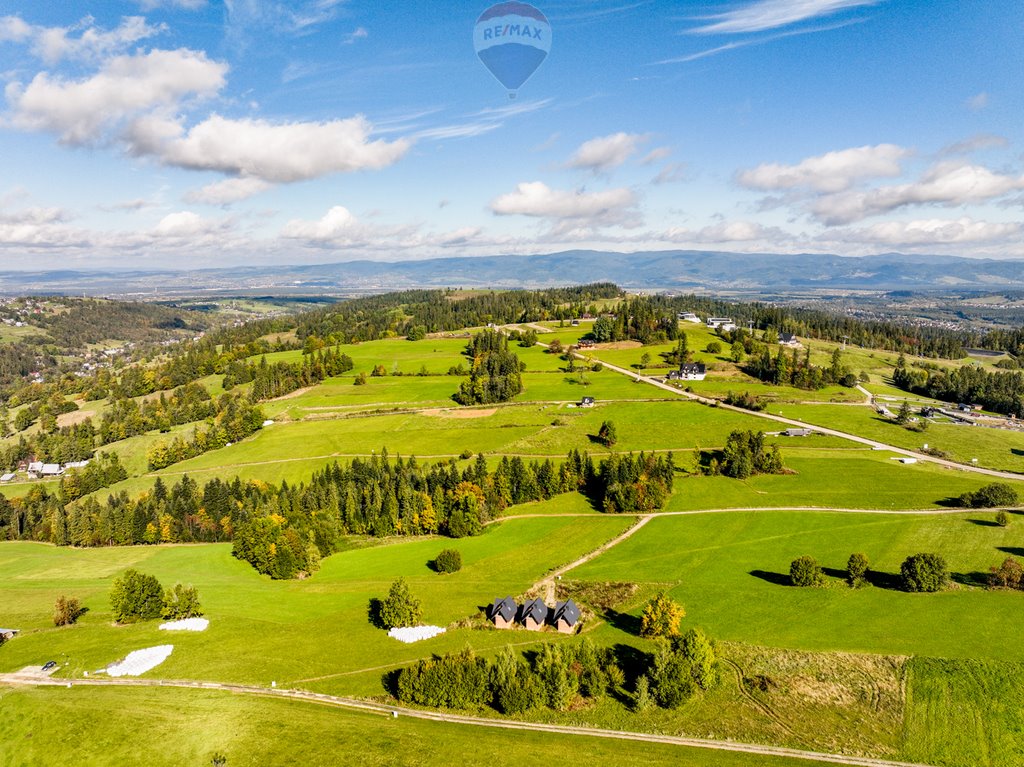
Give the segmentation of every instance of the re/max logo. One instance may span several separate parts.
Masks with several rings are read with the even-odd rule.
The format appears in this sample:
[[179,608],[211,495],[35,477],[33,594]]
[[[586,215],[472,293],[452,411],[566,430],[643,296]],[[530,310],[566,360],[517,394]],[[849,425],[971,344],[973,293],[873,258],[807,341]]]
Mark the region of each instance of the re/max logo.
[[483,40],[489,40],[509,36],[526,37],[531,39],[540,40],[542,31],[540,28],[527,25],[513,24],[509,24],[504,26],[497,25],[483,29]]

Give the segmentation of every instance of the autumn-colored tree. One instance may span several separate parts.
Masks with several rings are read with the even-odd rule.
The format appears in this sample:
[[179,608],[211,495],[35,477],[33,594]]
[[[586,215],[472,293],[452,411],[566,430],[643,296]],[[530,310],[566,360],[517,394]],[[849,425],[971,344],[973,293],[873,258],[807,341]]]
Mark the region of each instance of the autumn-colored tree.
[[679,635],[679,627],[681,620],[685,615],[685,608],[663,593],[659,593],[645,605],[642,613],[640,634],[644,637],[674,637]]

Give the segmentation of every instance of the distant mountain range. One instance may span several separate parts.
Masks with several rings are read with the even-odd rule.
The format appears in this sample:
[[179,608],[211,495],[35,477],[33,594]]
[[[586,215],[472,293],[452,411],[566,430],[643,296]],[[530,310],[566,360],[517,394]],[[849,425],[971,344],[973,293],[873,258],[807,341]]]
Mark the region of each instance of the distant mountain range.
[[775,292],[850,289],[870,290],[969,291],[1024,289],[1024,261],[899,254],[855,257],[815,254],[748,254],[706,251],[665,251],[624,253],[578,250],[543,255],[446,258],[396,262],[356,261],[315,265],[240,267],[183,271],[99,271],[0,272],[0,294],[51,293],[129,296],[164,296],[212,293],[325,294],[391,290],[420,287],[528,288],[607,281],[629,288],[722,292]]

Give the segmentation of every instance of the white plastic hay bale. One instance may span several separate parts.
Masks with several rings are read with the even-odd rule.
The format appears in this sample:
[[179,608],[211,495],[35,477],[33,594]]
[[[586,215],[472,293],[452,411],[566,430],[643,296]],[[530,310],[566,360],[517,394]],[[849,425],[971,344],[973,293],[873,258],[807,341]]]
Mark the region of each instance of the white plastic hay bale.
[[445,632],[445,628],[437,626],[419,626],[415,627],[392,628],[388,632],[388,636],[404,643],[411,643],[432,638]]
[[187,631],[198,632],[205,631],[209,625],[209,620],[204,618],[189,618],[160,624],[159,629],[169,631]]
[[129,653],[124,660],[107,667],[106,671],[111,677],[138,676],[156,667],[166,660],[173,650],[173,645],[162,645],[154,647],[147,648]]

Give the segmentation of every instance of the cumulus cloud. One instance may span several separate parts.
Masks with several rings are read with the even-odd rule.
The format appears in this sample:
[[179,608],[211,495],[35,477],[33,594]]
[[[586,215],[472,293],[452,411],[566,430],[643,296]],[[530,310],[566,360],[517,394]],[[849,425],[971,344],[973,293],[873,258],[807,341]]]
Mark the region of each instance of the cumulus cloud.
[[825,154],[807,158],[795,165],[764,164],[737,174],[737,182],[748,188],[765,191],[789,190],[802,188],[822,192],[838,192],[848,188],[858,181],[871,178],[899,176],[902,172],[902,160],[911,153],[906,149],[892,144],[881,144],[829,152]]
[[956,219],[930,219],[907,221],[889,221],[873,224],[868,227],[830,231],[828,236],[850,242],[865,243],[893,247],[932,246],[997,242],[1020,237],[1024,229],[1020,222],[992,222],[975,220],[967,216]]
[[284,183],[315,178],[331,174],[384,168],[398,161],[408,150],[410,142],[401,138],[391,142],[370,139],[372,125],[362,116],[326,122],[273,123],[256,119],[230,119],[215,114],[187,130],[177,121],[156,117],[137,121],[127,137],[132,154],[153,156],[164,164],[193,170],[211,170],[272,183]]
[[205,218],[191,211],[181,211],[165,215],[152,231],[153,235],[160,238],[194,238],[198,236],[213,234],[224,231],[232,227],[230,221]]
[[65,144],[82,145],[98,142],[108,129],[143,113],[159,108],[176,107],[184,97],[213,95],[224,86],[227,65],[209,60],[203,52],[180,49],[175,51],[161,50],[113,57],[107,60],[95,75],[80,80],[70,80],[41,71],[27,86],[13,81],[6,86],[5,95],[11,108],[10,123],[21,130],[54,132]]
[[638,201],[633,191],[627,188],[616,188],[597,192],[552,189],[542,182],[524,182],[517,185],[515,191],[497,197],[490,204],[491,211],[498,215],[518,215],[555,220],[561,219],[584,223],[590,226],[611,226],[616,225],[631,227],[640,226],[640,215],[636,208]]
[[246,177],[239,177],[226,179],[206,185],[197,190],[192,190],[185,195],[185,202],[213,205],[225,205],[247,199],[269,189],[273,186],[260,178]]
[[0,42],[22,42],[28,40],[32,35],[32,27],[17,16],[5,16],[0,18]]
[[851,223],[868,217],[889,213],[908,206],[930,204],[953,207],[990,200],[1024,188],[1024,178],[997,173],[985,167],[957,161],[949,161],[936,164],[916,183],[884,186],[864,191],[852,191],[822,196],[811,204],[811,213],[820,221],[831,226]]
[[639,161],[641,165],[650,165],[668,158],[672,153],[672,149],[669,147],[657,147],[653,149]]
[[291,220],[282,229],[281,236],[288,239],[303,240],[315,244],[350,247],[379,247],[395,241],[405,239],[407,245],[412,244],[409,240],[419,228],[414,225],[401,225],[395,226],[379,225],[362,221],[343,206],[333,206],[321,219],[312,221],[300,219]]
[[621,165],[637,151],[639,145],[648,139],[643,135],[620,132],[611,135],[592,139],[582,144],[570,159],[568,163],[568,167],[591,170],[597,172],[610,170]]
[[758,0],[742,7],[708,17],[709,23],[697,27],[690,32],[702,34],[740,34],[766,31],[825,16],[833,15],[842,11],[863,6],[875,5],[880,0]]

